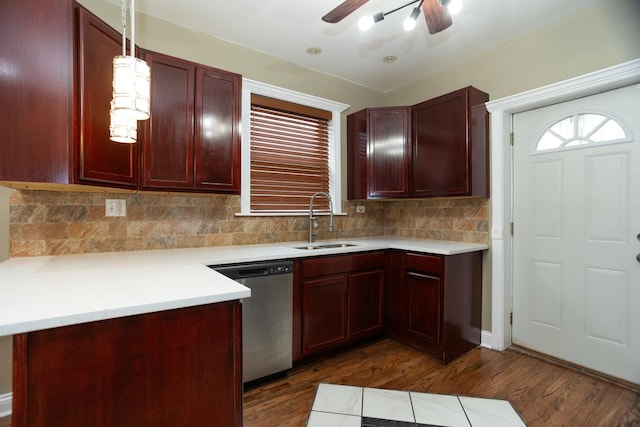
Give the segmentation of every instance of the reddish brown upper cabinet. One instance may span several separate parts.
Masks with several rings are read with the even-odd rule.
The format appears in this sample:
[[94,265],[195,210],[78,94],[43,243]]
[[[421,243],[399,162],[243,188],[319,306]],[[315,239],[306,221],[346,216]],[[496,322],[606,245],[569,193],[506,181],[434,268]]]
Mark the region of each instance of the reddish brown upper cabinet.
[[383,332],[383,300],[385,256],[383,252],[366,253],[309,258],[298,262],[296,266],[299,283],[294,298],[294,313],[300,313],[295,317],[300,325],[294,325],[294,358],[297,359],[339,347]]
[[122,35],[84,9],[78,8],[78,57],[77,67],[80,120],[79,144],[76,153],[78,160],[78,183],[99,184],[110,186],[129,188],[136,188],[138,179],[138,144],[126,144],[114,142],[109,139],[110,103],[112,97],[113,57],[122,54]]
[[347,117],[348,173],[348,199],[354,199],[398,198],[410,196],[410,129],[411,113],[409,107],[366,108]]
[[3,0],[0,4],[0,56],[5,64],[10,64],[0,78],[0,180],[67,184],[82,183],[132,187],[136,185],[136,147],[113,143],[108,139],[109,111],[112,82],[112,58],[121,52],[121,36],[97,18],[70,0]]
[[144,57],[151,68],[151,117],[145,128],[143,143],[141,188],[181,191],[205,191],[240,194],[240,135],[241,75],[207,67],[167,55],[146,51]]
[[462,89],[416,105],[412,106],[412,122],[413,126],[412,147],[413,180],[411,194],[415,197],[469,196],[489,197],[488,114],[485,104],[489,99],[488,94],[472,87]]
[[192,189],[194,185],[193,172],[193,150],[195,78],[195,65],[181,59],[153,52],[144,52],[144,58],[151,68],[151,78],[150,107],[151,113],[149,121],[145,123],[145,131],[142,143],[143,150],[142,159],[142,178],[141,187],[147,189]]
[[369,108],[347,116],[348,199],[465,196],[489,197],[488,138],[488,115],[485,105],[489,98],[487,94],[472,87],[468,87],[409,107]]

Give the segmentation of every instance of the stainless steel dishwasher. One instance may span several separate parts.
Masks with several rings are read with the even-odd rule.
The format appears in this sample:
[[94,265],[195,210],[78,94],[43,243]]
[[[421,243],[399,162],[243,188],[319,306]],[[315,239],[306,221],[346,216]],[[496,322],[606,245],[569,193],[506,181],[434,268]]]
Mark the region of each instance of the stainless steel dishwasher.
[[251,297],[242,300],[243,371],[243,384],[279,373],[292,367],[293,293],[293,262],[289,260],[277,260],[252,263],[230,264],[210,267],[251,289]]

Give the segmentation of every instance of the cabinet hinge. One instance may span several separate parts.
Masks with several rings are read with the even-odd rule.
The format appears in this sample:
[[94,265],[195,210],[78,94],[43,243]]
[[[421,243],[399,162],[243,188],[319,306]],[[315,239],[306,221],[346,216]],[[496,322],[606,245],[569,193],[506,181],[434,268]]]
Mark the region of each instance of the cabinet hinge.
[[514,224],[512,221],[510,224],[510,235],[513,236],[514,236]]
[[510,325],[513,325],[513,312],[510,312]]
[[512,145],[513,147],[514,143],[514,133],[512,132],[510,132],[510,145]]

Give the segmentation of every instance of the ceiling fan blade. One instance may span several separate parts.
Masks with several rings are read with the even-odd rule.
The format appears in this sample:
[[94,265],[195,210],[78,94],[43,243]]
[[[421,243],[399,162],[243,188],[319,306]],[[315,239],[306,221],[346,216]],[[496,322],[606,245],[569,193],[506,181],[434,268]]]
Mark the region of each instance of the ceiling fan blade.
[[430,34],[435,34],[444,30],[452,25],[452,19],[446,7],[442,6],[440,0],[424,0],[422,7],[427,24],[428,29]]
[[369,0],[345,0],[340,4],[328,13],[322,17],[322,20],[328,23],[337,23],[366,3]]

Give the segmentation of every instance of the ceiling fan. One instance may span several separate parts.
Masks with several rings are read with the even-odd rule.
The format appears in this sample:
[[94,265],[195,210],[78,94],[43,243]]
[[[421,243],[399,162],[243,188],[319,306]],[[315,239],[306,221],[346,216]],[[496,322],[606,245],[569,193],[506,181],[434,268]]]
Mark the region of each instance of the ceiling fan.
[[[452,18],[446,6],[450,0],[415,0],[404,5],[389,12],[376,14],[373,18],[375,23],[382,20],[384,16],[394,12],[415,3],[420,2],[419,7],[415,8],[412,15],[414,22],[420,10],[420,5],[426,20],[428,29],[430,34],[435,34],[444,30],[452,25]],[[322,20],[328,23],[337,23],[352,13],[365,4],[369,0],[346,0],[322,17]]]

